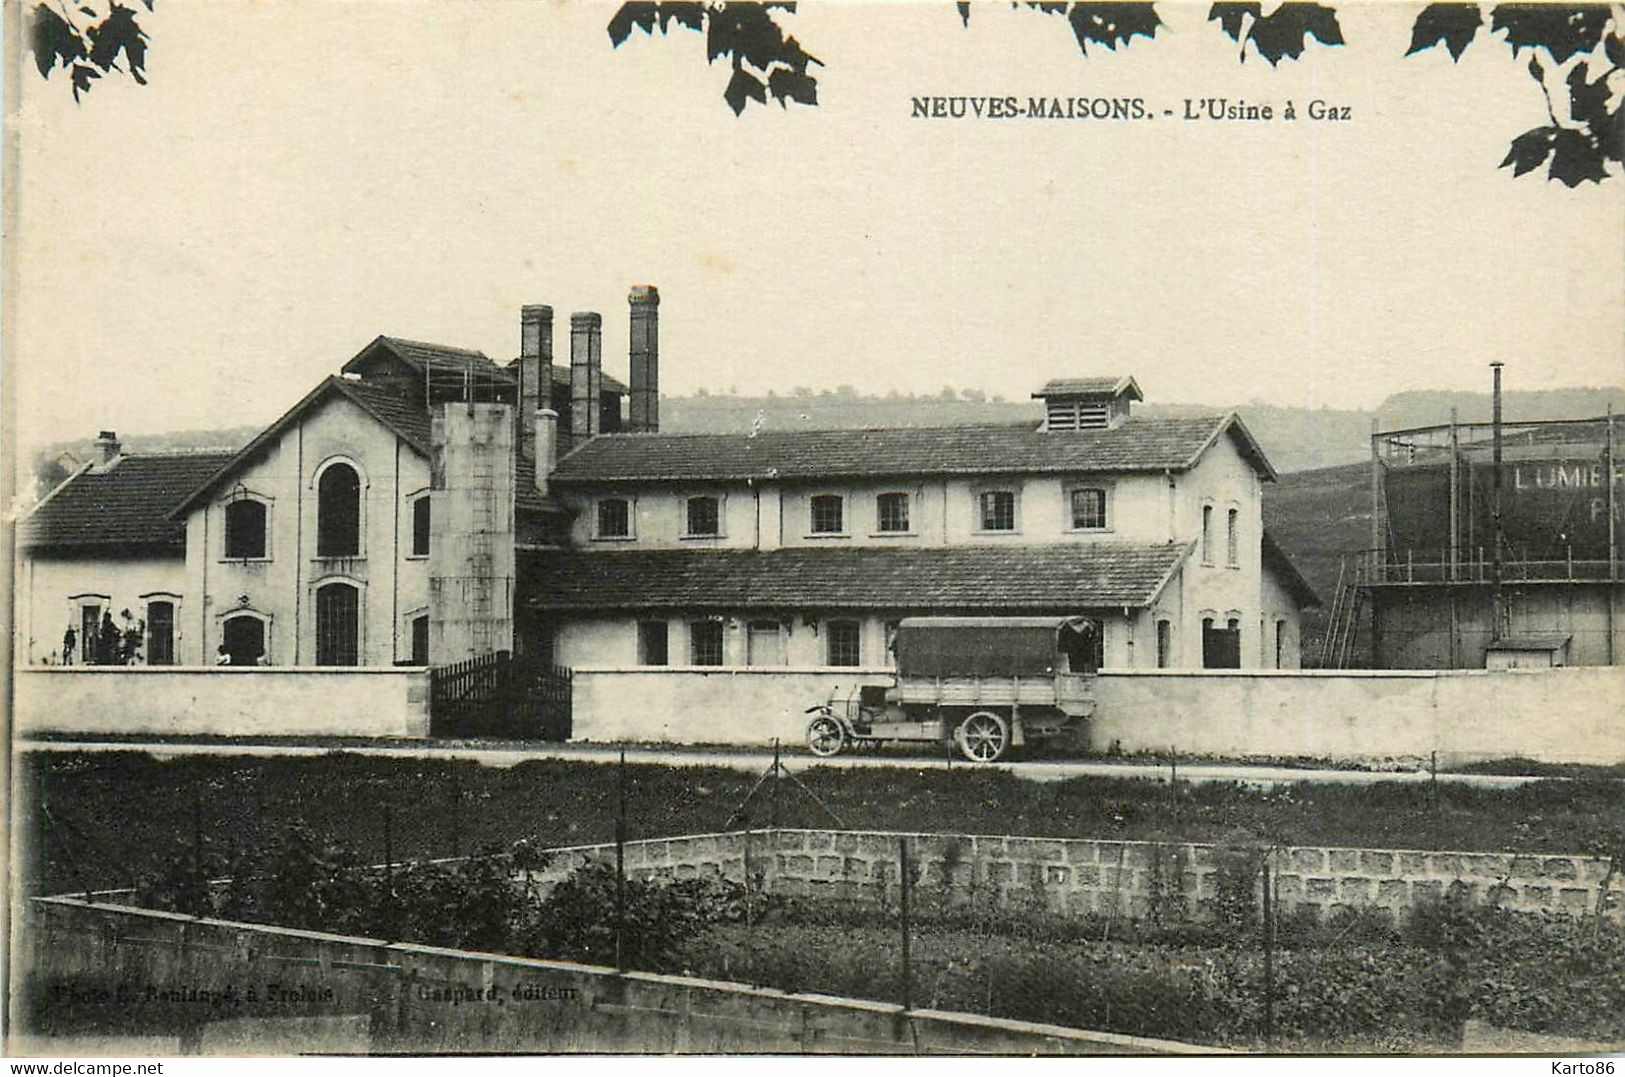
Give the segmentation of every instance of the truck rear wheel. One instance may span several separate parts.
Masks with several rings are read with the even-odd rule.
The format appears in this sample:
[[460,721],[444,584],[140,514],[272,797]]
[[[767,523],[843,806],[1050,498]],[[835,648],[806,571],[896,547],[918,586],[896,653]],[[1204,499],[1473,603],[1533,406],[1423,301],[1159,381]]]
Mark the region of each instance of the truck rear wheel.
[[1009,744],[1009,725],[1003,717],[991,711],[978,711],[967,717],[957,728],[955,738],[962,754],[972,762],[995,762],[1003,757]]

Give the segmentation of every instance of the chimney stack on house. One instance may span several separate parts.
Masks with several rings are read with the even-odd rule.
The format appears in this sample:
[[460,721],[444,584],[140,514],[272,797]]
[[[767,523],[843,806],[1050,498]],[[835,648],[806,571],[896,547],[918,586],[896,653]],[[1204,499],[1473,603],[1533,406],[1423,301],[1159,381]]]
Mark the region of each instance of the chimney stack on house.
[[597,312],[576,312],[571,314],[571,444],[573,449],[601,432],[602,381],[601,360],[602,317]]
[[100,431],[94,445],[100,455],[99,463],[104,466],[110,464],[120,455],[122,446],[114,431],[105,430]]
[[531,437],[535,450],[534,485],[539,495],[544,498],[548,495],[550,475],[557,465],[557,432],[558,414],[549,407],[535,411],[531,424]]
[[537,473],[541,471],[539,450],[533,418],[540,408],[549,407],[551,402],[553,317],[551,305],[531,304],[521,307],[521,326],[519,425],[521,454],[537,462]]
[[632,432],[657,432],[659,428],[658,324],[659,292],[653,285],[633,286],[629,295],[630,317],[630,382],[629,425]]

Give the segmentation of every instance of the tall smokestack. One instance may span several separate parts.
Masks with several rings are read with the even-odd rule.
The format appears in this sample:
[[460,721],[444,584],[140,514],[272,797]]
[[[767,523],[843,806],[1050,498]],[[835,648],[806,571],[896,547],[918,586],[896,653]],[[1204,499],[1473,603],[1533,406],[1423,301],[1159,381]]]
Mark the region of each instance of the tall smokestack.
[[571,314],[571,357],[572,445],[577,445],[599,434],[601,429],[601,315],[595,312],[576,312]]
[[659,293],[653,285],[633,286],[629,295],[630,317],[630,382],[629,425],[632,432],[657,432],[659,427],[658,324]]
[[549,305],[533,304],[523,306],[521,311],[520,394],[518,413],[521,454],[539,463],[533,418],[538,409],[551,406],[552,327],[553,311]]

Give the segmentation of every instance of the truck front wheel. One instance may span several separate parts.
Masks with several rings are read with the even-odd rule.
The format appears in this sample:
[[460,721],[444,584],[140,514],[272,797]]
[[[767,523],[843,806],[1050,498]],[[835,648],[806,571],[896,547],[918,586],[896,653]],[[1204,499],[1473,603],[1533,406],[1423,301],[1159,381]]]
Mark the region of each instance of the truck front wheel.
[[991,711],[979,711],[970,715],[961,723],[956,731],[956,741],[962,754],[972,762],[995,762],[1003,757],[1009,744],[1009,725],[1003,717]]

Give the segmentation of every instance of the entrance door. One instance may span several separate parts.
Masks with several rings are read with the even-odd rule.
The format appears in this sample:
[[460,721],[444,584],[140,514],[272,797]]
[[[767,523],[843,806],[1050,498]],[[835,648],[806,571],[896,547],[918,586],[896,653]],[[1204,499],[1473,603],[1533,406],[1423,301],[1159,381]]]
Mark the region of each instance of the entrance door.
[[264,642],[264,622],[255,617],[241,615],[227,619],[223,625],[222,638],[232,666],[249,666],[258,665],[265,650]]
[[747,664],[754,667],[769,666],[780,666],[785,664],[785,653],[780,624],[775,621],[750,622],[748,627],[747,648]]
[[1215,627],[1213,619],[1206,617],[1203,621],[1203,667],[1212,669],[1240,668],[1240,631],[1238,621],[1229,621],[1229,627],[1222,629]]
[[148,665],[165,666],[174,664],[174,604],[167,601],[150,601],[147,606],[147,653],[146,660]]
[[316,593],[316,665],[321,666],[354,666],[359,664],[359,591],[353,586],[341,582],[321,586]]

